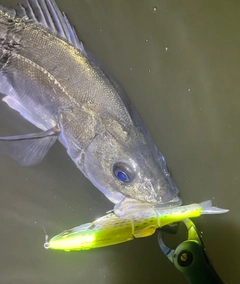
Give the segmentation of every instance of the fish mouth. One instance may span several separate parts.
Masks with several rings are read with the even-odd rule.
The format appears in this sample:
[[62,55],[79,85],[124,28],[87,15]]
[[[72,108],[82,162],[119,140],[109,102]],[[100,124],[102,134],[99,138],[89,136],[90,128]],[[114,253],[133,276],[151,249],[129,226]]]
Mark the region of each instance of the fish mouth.
[[178,206],[182,205],[182,200],[179,196],[175,196],[175,197],[167,202],[163,203],[158,203],[154,205],[154,208],[166,208]]
[[150,210],[154,210],[154,208],[158,209],[162,209],[172,207],[176,207],[181,205],[182,204],[182,200],[179,196],[175,196],[175,197],[167,202],[162,203],[158,203],[144,202],[134,199],[127,197],[126,197],[120,202],[114,206],[114,212],[117,216],[121,217],[134,214],[137,212],[141,213],[141,212]]

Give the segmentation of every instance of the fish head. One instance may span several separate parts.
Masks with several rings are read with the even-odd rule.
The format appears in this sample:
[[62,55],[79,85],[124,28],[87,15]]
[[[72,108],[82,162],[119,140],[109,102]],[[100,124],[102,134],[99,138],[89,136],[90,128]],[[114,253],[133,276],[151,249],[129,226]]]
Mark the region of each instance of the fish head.
[[95,136],[84,152],[83,171],[96,187],[111,201],[116,204],[120,204],[124,207],[124,201],[133,200],[142,204],[146,204],[150,206],[169,205],[175,204],[180,206],[181,202],[178,196],[178,190],[173,181],[167,169],[165,160],[163,156],[158,150],[145,127],[142,128],[134,127],[127,131],[122,125],[115,121],[114,126],[110,127],[105,131]]

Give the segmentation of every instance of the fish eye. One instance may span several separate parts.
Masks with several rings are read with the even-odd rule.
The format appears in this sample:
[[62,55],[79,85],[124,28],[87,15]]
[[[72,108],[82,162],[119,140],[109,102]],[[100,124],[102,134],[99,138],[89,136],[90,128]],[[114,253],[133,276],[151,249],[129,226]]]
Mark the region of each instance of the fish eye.
[[125,183],[131,182],[134,176],[133,170],[131,168],[128,164],[121,162],[120,162],[113,165],[113,173],[117,179]]

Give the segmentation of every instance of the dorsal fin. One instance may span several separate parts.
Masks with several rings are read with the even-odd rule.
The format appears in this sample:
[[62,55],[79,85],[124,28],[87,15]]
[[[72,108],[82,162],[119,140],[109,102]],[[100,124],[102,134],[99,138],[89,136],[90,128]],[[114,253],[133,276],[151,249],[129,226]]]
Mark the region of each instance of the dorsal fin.
[[65,14],[62,14],[54,0],[26,0],[26,4],[18,4],[16,11],[16,17],[21,18],[25,17],[35,22],[41,24],[45,28],[49,30],[53,33],[65,39],[76,48],[84,52],[83,44],[80,42],[74,29],[69,22]]

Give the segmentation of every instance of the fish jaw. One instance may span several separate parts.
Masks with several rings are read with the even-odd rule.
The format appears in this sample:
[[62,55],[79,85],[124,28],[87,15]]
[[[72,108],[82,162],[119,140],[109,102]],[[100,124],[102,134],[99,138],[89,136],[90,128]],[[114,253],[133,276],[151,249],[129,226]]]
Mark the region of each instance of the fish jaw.
[[154,209],[155,208],[158,210],[167,209],[173,207],[179,206],[182,204],[182,200],[177,196],[175,198],[170,201],[166,203],[160,204],[156,203],[152,203],[140,202],[134,199],[129,198],[125,198],[120,202],[114,206],[114,212],[117,216],[122,217],[123,217],[134,214],[140,214],[145,211]]

